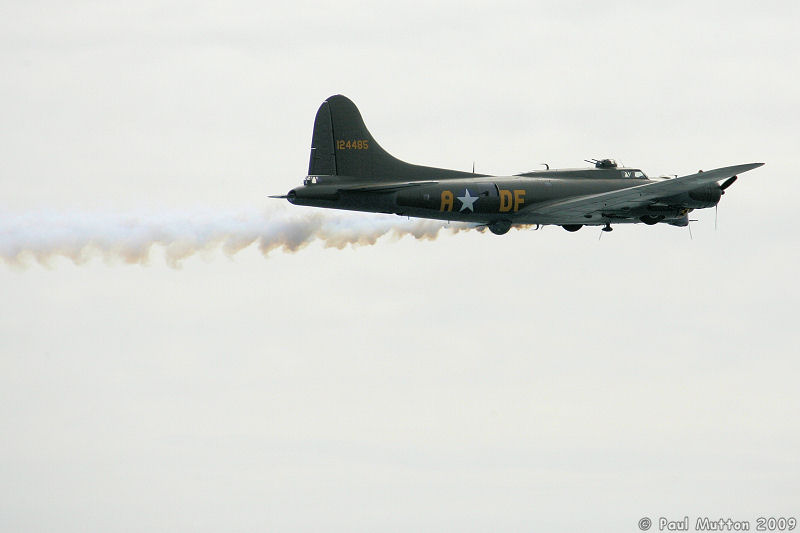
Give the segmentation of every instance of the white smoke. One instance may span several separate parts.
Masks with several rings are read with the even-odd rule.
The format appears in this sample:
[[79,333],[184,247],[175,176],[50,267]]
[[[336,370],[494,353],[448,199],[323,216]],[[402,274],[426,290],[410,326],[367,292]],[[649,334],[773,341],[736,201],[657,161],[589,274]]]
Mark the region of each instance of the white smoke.
[[0,260],[16,265],[26,265],[33,259],[47,266],[55,256],[64,256],[79,265],[99,256],[109,262],[148,263],[153,247],[162,247],[167,263],[174,267],[180,266],[181,261],[199,251],[220,249],[230,256],[255,244],[265,256],[277,249],[293,253],[318,240],[326,247],[373,245],[382,237],[399,238],[408,235],[418,239],[435,239],[443,229],[453,233],[470,229],[474,225],[382,215],[320,212],[293,213],[282,209],[267,211],[245,210],[218,210],[115,212],[50,211],[46,210],[12,213],[0,211]]

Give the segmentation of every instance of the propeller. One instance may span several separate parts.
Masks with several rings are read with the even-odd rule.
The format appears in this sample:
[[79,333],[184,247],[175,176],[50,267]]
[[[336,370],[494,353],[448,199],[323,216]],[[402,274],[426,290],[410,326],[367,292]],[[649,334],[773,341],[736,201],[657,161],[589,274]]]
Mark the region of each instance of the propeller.
[[[738,176],[734,175],[726,180],[721,184],[719,185],[721,193],[721,195],[725,195],[725,190],[737,180]],[[715,232],[718,228],[718,202],[715,206]]]
[[738,176],[735,175],[723,182],[720,186],[720,188],[722,192],[724,195],[724,191],[738,179]]

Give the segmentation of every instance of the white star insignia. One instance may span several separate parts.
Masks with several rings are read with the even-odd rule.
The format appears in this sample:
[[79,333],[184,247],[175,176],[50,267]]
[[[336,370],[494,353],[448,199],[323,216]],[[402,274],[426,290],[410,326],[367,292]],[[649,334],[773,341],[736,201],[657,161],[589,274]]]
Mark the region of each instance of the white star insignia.
[[469,190],[465,188],[465,196],[457,197],[462,203],[462,208],[458,211],[463,211],[467,209],[474,212],[474,204],[478,199],[477,195],[476,197],[471,196]]

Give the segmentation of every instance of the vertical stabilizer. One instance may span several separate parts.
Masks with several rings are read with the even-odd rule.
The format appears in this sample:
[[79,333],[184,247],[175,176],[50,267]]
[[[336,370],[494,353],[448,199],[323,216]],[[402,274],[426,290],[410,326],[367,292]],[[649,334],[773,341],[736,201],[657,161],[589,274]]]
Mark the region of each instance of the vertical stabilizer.
[[338,175],[380,181],[438,179],[474,177],[473,173],[409,164],[392,156],[377,143],[366,127],[359,111],[352,101],[341,95],[336,95],[329,98],[320,106],[315,119],[308,175]]

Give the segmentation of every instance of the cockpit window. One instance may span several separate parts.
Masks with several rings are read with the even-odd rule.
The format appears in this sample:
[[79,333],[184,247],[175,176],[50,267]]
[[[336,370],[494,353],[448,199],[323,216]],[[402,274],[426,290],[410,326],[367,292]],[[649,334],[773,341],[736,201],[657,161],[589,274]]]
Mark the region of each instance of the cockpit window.
[[318,177],[316,176],[308,176],[304,179],[303,184],[306,186],[318,183]]
[[623,170],[620,175],[624,178],[646,178],[645,174],[642,171],[638,170]]

